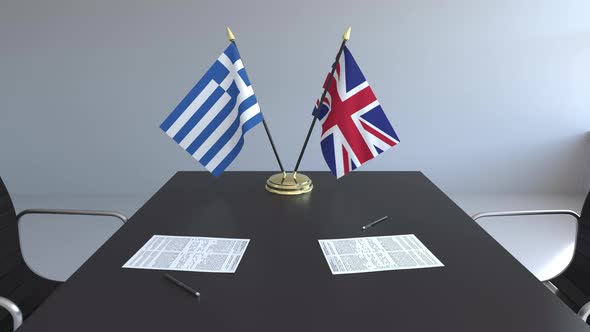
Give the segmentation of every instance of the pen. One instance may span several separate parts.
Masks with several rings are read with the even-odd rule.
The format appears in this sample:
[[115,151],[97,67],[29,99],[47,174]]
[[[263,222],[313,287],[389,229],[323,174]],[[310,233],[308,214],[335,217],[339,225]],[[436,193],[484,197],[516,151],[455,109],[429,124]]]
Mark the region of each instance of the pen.
[[377,220],[363,226],[362,227],[363,230],[365,230],[389,218],[388,217],[388,216],[385,216]]
[[165,278],[172,282],[186,291],[194,295],[199,298],[200,298],[200,293],[194,290],[194,289],[180,281],[170,275],[171,274],[166,273],[165,275],[164,273]]

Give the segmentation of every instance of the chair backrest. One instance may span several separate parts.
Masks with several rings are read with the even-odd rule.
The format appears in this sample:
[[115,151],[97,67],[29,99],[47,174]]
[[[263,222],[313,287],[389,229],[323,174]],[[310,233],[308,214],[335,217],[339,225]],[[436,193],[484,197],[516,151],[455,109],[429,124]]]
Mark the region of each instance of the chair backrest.
[[[4,184],[0,178],[0,295],[9,299],[14,302],[11,296],[13,292],[18,286],[19,281],[14,278],[13,271],[23,267],[19,266],[24,264],[20,250],[18,239],[17,219],[11,199]],[[0,309],[0,331],[6,331],[12,328],[12,319],[6,310]]]
[[556,285],[565,301],[576,311],[580,309],[584,304],[590,301],[590,191],[586,197],[580,216],[577,243],[574,257],[572,262],[568,268],[563,274],[551,281]]
[[[31,271],[25,262],[20,249],[17,219],[14,207],[8,192],[1,178],[0,179],[0,296],[7,298],[19,306],[25,318],[32,313],[59,284],[59,283],[41,278]],[[0,307],[0,331],[10,331],[12,328],[12,319],[8,312]]]

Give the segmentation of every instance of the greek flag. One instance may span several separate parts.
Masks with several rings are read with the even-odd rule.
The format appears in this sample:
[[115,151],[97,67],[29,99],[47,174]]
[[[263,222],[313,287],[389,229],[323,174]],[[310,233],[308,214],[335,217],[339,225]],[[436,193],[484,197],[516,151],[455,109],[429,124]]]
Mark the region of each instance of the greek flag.
[[244,134],[262,121],[262,115],[251,85],[238,51],[232,42],[219,57],[213,65],[161,125],[160,128],[215,176],[219,176],[238,155],[244,143]]

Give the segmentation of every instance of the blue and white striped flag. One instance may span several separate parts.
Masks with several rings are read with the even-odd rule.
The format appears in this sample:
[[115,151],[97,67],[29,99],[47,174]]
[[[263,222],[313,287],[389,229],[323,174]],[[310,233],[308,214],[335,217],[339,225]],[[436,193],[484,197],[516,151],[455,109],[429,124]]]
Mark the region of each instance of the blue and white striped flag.
[[251,85],[238,51],[232,42],[212,66],[162,124],[160,128],[215,176],[220,175],[236,157],[242,148],[244,141],[244,134],[262,121],[262,115]]

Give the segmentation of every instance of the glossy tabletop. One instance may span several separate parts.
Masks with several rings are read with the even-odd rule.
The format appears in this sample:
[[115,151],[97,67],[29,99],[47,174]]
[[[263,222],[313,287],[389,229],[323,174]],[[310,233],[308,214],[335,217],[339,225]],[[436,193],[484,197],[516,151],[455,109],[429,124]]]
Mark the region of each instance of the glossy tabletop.
[[[19,331],[101,331],[411,331],[537,331],[590,331],[582,321],[430,181],[420,172],[354,172],[338,180],[326,172],[307,172],[316,185],[312,193],[296,197],[276,196],[263,190],[269,172],[228,172],[217,178],[205,172],[179,172],[165,185],[66,282],[26,321]],[[170,284],[163,276],[163,271],[122,269],[123,265],[153,234],[250,238],[250,244],[235,274],[175,272],[175,276],[202,293],[200,301]],[[397,234],[415,234],[446,266],[442,268],[421,269],[332,276],[319,247],[317,239]],[[386,214],[389,220],[363,231],[361,226]]]

